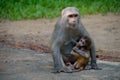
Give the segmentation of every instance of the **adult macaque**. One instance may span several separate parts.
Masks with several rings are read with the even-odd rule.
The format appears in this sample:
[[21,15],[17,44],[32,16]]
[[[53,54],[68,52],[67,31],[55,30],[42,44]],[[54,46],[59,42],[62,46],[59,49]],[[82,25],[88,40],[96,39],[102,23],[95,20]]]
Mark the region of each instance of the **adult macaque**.
[[[64,9],[63,8],[61,15],[61,17],[57,22],[55,26],[55,28],[53,32],[52,41],[51,49],[52,49],[54,64],[54,71],[52,71],[56,73],[61,72],[72,72],[72,69],[71,69],[66,66],[65,65],[63,61],[64,58],[62,58],[67,56],[65,55],[69,55],[72,50],[72,49],[75,45],[76,44],[72,41],[78,41],[82,36],[86,36],[90,37],[88,33],[82,24],[80,20],[80,17],[78,9],[74,7],[68,7]],[[94,44],[92,40],[90,41],[92,41],[90,51],[91,63],[91,67],[89,68],[94,69],[98,69],[96,62],[96,57]]]

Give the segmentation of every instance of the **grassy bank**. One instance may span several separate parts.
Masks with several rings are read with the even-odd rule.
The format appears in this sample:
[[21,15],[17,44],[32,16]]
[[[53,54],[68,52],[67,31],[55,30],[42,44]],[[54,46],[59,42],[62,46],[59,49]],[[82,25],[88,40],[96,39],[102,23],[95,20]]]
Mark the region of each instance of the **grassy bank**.
[[29,19],[44,18],[54,18],[60,16],[60,13],[62,9],[68,6],[73,6],[77,7],[80,11],[81,15],[92,14],[96,14],[98,13],[105,14],[109,12],[116,13],[114,14],[119,13],[120,13],[120,1],[118,0],[0,0],[0,18],[3,18],[13,20]]

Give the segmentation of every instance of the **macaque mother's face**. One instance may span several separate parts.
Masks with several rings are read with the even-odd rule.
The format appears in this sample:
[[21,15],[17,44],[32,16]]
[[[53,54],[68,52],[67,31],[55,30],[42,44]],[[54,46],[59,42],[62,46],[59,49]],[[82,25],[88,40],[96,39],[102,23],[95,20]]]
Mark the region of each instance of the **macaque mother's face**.
[[76,25],[77,24],[79,20],[78,21],[79,17],[78,19],[78,14],[70,14],[66,17],[68,18],[68,23],[71,25]]
[[67,23],[70,25],[76,27],[74,26],[78,25],[79,21],[79,13],[78,9],[74,8],[69,8],[68,6],[68,8],[63,10],[62,12],[62,16],[66,21],[67,19]]

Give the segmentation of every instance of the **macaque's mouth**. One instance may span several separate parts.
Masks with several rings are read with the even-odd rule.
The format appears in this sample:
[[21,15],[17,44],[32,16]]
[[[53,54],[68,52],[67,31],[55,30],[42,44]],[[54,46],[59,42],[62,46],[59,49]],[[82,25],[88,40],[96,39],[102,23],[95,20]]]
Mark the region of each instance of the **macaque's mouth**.
[[75,24],[71,24],[72,29],[73,28],[76,28],[78,26]]
[[75,22],[71,23],[69,23],[69,25],[74,27],[78,24]]

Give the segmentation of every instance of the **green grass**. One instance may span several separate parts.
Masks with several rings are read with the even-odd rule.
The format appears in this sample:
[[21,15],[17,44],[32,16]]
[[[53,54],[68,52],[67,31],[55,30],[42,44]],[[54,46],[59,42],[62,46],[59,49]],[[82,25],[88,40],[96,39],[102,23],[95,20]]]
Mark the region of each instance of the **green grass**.
[[120,12],[120,1],[118,0],[0,0],[0,18],[14,20],[28,19],[45,18],[54,18],[60,16],[60,14],[62,9],[68,6],[73,6],[77,7],[80,11],[81,16],[82,15],[95,14],[101,13],[102,14],[108,14],[106,13],[111,12],[115,14],[119,14]]

